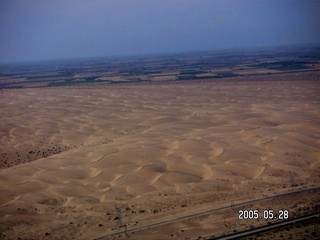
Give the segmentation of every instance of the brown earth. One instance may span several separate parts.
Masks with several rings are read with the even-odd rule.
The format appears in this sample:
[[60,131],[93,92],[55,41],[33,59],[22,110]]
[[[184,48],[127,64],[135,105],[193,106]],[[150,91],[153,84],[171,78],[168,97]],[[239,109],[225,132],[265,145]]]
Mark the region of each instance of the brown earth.
[[[0,164],[0,237],[11,239],[88,239],[119,228],[123,225],[134,226],[196,209],[212,208],[216,205],[290,191],[293,184],[296,189],[320,185],[320,90],[320,75],[313,73],[239,78],[235,81],[217,82],[208,81],[154,84],[118,85],[104,85],[96,86],[1,90],[0,95]],[[161,230],[130,235],[130,239],[139,238],[165,239],[175,237],[186,238],[181,229],[195,229],[190,236],[195,238],[200,235],[221,234],[226,230],[212,226],[213,222],[187,219],[179,223],[162,227]],[[236,220],[237,211],[220,213],[217,218],[220,223],[226,218],[233,222],[232,228],[236,229],[240,222]],[[313,196],[299,198],[303,204],[309,205]]]

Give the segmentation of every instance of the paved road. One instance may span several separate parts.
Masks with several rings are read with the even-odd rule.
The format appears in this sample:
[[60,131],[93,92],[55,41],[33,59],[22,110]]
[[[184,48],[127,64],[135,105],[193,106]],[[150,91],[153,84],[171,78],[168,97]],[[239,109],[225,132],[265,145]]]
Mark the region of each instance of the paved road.
[[[169,224],[183,220],[188,218],[197,217],[209,214],[213,212],[221,210],[230,208],[230,202],[217,205],[213,205],[216,207],[211,208],[196,210],[192,210],[169,216],[157,219],[154,221],[150,221],[147,223],[136,226],[131,226],[127,228],[127,233],[140,231],[160,226]],[[320,187],[312,187],[314,188],[309,188],[301,190],[277,194],[268,197],[258,198],[253,200],[245,201],[241,201],[237,202],[235,201],[233,206],[236,207],[252,203],[256,203],[259,202],[273,199],[277,197],[283,196],[287,196],[310,191],[316,191],[320,190]],[[113,236],[119,235],[124,233],[124,228],[115,230],[106,233],[98,234],[89,238],[96,240],[101,240]]]

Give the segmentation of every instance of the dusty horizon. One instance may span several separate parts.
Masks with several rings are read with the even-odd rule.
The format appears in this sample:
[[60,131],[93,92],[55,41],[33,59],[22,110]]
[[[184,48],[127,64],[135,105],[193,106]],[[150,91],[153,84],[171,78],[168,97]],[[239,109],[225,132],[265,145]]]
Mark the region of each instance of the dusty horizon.
[[99,1],[75,0],[63,1],[33,0],[26,2],[14,0],[1,0],[0,5],[0,62],[38,61],[44,59],[57,59],[80,58],[118,55],[122,56],[159,53],[169,53],[201,51],[269,46],[279,46],[295,44],[305,44],[320,43],[320,33],[319,28],[320,18],[318,13],[320,9],[319,1],[313,0],[304,1],[296,0],[285,0],[281,1],[271,0],[254,1],[250,0],[209,1],[181,0],[172,1],[164,0],[143,0]]

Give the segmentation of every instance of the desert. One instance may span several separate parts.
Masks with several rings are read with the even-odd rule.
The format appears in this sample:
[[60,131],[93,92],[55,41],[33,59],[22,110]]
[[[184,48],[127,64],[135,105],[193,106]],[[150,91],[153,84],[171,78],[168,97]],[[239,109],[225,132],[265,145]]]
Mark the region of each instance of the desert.
[[[315,72],[255,76],[244,76],[216,81],[201,80],[197,81],[138,83],[113,85],[100,83],[96,84],[45,88],[3,89],[0,93],[1,116],[0,223],[1,239],[127,239],[188,239],[207,238],[264,224],[266,220],[238,221],[239,209],[233,208],[231,204],[299,190],[314,188],[313,192],[279,197],[278,201],[262,201],[248,205],[246,209],[287,209],[292,216],[302,212],[319,211],[320,153],[319,74]],[[227,209],[204,215],[196,215],[224,205]]]

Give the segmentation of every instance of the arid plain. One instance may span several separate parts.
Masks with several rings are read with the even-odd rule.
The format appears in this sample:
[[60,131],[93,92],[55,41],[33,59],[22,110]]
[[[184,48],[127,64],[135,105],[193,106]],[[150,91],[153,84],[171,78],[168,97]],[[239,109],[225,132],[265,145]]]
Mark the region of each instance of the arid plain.
[[[186,218],[174,223],[138,231],[130,230],[147,224],[168,221],[188,213],[192,214],[235,202],[248,200],[304,188],[320,186],[320,75],[316,72],[247,77],[221,81],[187,81],[164,83],[143,83],[119,85],[93,85],[47,88],[9,89],[0,91],[0,150],[1,154],[0,185],[0,239],[93,239],[121,230],[122,234],[109,236],[113,238],[148,239],[195,238],[222,234],[227,231],[263,224],[265,220],[245,221],[238,220],[238,212],[231,209],[203,218]],[[316,208],[320,201],[318,194],[305,194],[296,200],[292,197],[271,203],[260,208],[288,209],[291,214],[297,213],[299,207]]]

